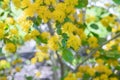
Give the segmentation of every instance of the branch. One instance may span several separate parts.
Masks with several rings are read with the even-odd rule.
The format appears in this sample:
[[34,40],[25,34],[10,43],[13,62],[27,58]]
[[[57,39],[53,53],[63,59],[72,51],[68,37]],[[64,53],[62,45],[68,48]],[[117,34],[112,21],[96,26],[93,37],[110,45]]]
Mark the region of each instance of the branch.
[[120,37],[120,33],[117,33],[114,37],[107,41],[106,41],[102,44],[96,48],[91,50],[91,51],[87,57],[80,63],[77,65],[74,71],[76,72],[78,70],[79,66],[83,64],[85,62],[91,57],[92,57],[93,54],[97,52],[95,51],[97,51],[103,46],[113,40],[119,37]]
[[69,63],[63,60],[57,52],[56,53],[56,54],[58,58],[61,62],[63,64],[67,66],[70,70],[74,71],[75,69],[75,67]]
[[64,75],[64,66],[62,61],[61,58],[57,52],[56,50],[56,54],[60,64],[60,69],[61,67],[60,71],[61,69],[61,76],[63,79]]

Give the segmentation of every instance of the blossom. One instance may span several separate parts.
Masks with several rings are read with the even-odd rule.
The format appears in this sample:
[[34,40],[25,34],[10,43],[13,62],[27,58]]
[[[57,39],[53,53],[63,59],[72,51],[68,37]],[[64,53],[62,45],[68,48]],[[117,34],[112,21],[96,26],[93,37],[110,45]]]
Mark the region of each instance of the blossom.
[[16,50],[16,45],[12,43],[7,43],[5,46],[5,50],[6,50],[11,53],[14,53]]
[[38,8],[36,12],[40,18],[42,18],[44,23],[48,22],[48,21],[51,17],[51,13],[47,6],[42,6],[38,7]]
[[59,47],[59,40],[58,36],[52,36],[48,41],[48,45],[50,49],[56,51]]
[[52,16],[55,21],[63,22],[65,17],[65,13],[63,11],[59,10],[55,10],[52,12]]
[[92,38],[91,36],[88,40],[88,44],[89,42],[90,47],[94,48],[98,46],[98,42],[97,38],[92,36]]
[[76,27],[73,23],[67,22],[62,26],[62,33],[72,34],[76,29]]
[[81,41],[79,37],[74,35],[71,35],[68,40],[67,42],[67,46],[68,48],[72,47],[74,50],[78,50],[81,44]]

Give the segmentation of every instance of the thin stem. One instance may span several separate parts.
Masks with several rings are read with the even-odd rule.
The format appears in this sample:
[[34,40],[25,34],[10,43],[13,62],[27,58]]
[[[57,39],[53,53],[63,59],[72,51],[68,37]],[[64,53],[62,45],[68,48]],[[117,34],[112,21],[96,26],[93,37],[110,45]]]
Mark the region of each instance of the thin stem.
[[64,65],[59,54],[56,52],[56,54],[60,64],[60,69],[61,67],[60,71],[61,69],[61,78],[65,77],[64,76]]

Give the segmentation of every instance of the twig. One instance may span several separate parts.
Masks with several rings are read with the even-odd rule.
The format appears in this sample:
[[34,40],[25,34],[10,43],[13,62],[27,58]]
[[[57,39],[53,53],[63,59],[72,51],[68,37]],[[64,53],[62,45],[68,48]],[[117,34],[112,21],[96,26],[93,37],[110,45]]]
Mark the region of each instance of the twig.
[[116,36],[115,36],[109,40],[104,42],[104,43],[99,46],[96,48],[91,50],[91,51],[87,57],[80,63],[77,65],[74,71],[76,72],[78,70],[79,66],[86,62],[93,54],[103,46],[113,40],[119,37],[120,35],[120,33],[117,33]]
[[60,71],[61,69],[61,78],[65,77],[64,76],[64,66],[62,61],[61,58],[57,52],[56,53],[56,54],[60,64],[60,69],[61,67]]

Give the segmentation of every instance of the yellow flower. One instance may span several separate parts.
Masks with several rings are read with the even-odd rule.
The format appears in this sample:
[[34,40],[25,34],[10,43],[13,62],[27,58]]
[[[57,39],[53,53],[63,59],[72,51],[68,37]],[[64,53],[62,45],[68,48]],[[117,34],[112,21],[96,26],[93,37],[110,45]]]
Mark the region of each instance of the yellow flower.
[[52,14],[53,19],[56,21],[63,22],[65,17],[65,13],[63,11],[59,10],[54,10]]
[[2,29],[0,29],[0,38],[1,40],[4,36],[4,30]]
[[48,32],[43,32],[41,35],[42,39],[44,40],[48,40],[50,37],[50,33]]
[[30,0],[22,0],[21,3],[21,7],[24,8],[30,6],[31,3]]
[[95,71],[94,68],[89,68],[88,70],[87,68],[87,72],[90,76],[94,76],[95,75]]
[[56,1],[57,0],[44,0],[45,4],[48,5],[52,5],[50,4],[55,5]]
[[34,64],[37,62],[37,58],[35,57],[34,56],[31,60],[31,63]]
[[51,13],[47,6],[41,6],[36,10],[38,11],[36,11],[39,17],[43,19],[44,23],[48,22],[48,21],[51,17],[52,14]]
[[28,32],[32,24],[33,23],[29,20],[25,20],[21,21],[17,24],[21,24],[20,25],[23,31]]
[[120,53],[120,46],[118,46],[117,49]]
[[8,52],[13,53],[16,51],[16,45],[12,43],[7,43],[5,46],[5,48]]
[[10,67],[10,63],[5,60],[0,60],[0,70],[3,69],[9,68]]
[[91,48],[95,48],[98,47],[98,41],[96,37],[90,37],[88,40],[88,42]]
[[37,46],[38,50],[40,50],[42,52],[47,53],[48,51],[48,46],[44,45],[45,46]]
[[99,64],[103,64],[104,62],[105,61],[101,59],[97,59],[96,62]]
[[21,68],[20,67],[16,67],[15,70],[18,72],[20,72]]
[[12,0],[12,1],[16,8],[20,8],[21,4],[21,0]]
[[73,1],[69,0],[64,0],[65,4],[70,5],[72,5],[73,6],[78,4],[78,0],[71,0]]
[[0,21],[0,29],[4,30],[3,29],[5,28],[6,24],[2,21]]
[[77,78],[82,78],[83,74],[82,72],[77,72],[76,75]]
[[36,77],[38,77],[42,74],[39,72],[37,72],[35,73]]
[[28,41],[32,39],[30,34],[26,34],[24,37],[24,41]]
[[78,14],[79,20],[78,22],[81,24],[83,23],[83,18],[84,16],[82,12]]
[[0,80],[8,80],[6,76],[2,76],[2,78],[0,75]]
[[18,30],[16,29],[12,29],[11,28],[10,33],[14,35],[18,35]]
[[101,78],[97,77],[92,80],[101,80],[99,79]]
[[59,10],[65,12],[67,7],[64,3],[58,3],[55,7],[56,10]]
[[119,80],[115,77],[111,77],[110,80]]
[[85,40],[86,38],[86,34],[85,34],[83,29],[80,28],[76,28],[76,32],[82,40]]
[[25,9],[23,14],[27,16],[27,17],[31,16],[29,17],[33,17],[38,7],[38,5],[34,3],[34,4],[29,5],[29,7]]
[[79,37],[74,35],[71,35],[68,40],[67,42],[67,46],[68,48],[72,47],[74,50],[78,50],[81,44],[81,41]]
[[86,17],[86,21],[87,23],[94,22],[96,19],[96,17],[92,15],[88,15],[87,19]]
[[76,30],[76,26],[73,24],[69,22],[66,22],[62,27],[62,32],[64,33],[71,34]]
[[38,62],[42,62],[46,59],[47,61],[49,59],[49,55],[47,53],[41,52],[36,52],[36,54],[35,55],[38,61]]
[[58,36],[52,36],[48,41],[48,45],[50,49],[56,51],[59,47],[59,40]]
[[93,56],[96,58],[100,56],[100,52],[98,50]]
[[40,32],[38,30],[34,30],[29,34],[31,34],[31,38],[36,38],[34,37],[40,36]]
[[100,22],[104,25],[103,26],[107,27],[111,24],[115,22],[115,16],[105,16],[107,17],[103,17]]
[[9,18],[6,18],[5,22],[8,24],[12,24],[12,26],[15,22],[13,18],[11,17],[7,17]]
[[100,77],[101,80],[108,80],[108,76],[106,74],[102,74]]

